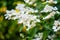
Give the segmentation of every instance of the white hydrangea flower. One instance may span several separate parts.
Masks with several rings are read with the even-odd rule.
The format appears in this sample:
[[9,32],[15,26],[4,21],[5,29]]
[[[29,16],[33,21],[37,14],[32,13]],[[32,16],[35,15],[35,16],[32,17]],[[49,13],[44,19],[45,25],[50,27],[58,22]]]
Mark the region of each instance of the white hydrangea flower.
[[31,5],[32,4],[37,0],[24,0],[25,2]]
[[58,10],[58,8],[56,7],[54,7],[53,10]]
[[55,12],[58,14],[60,14],[60,12],[58,11]]
[[39,33],[34,36],[36,38],[32,40],[42,40],[43,34],[44,33]]
[[12,9],[13,10],[9,11],[7,10],[5,15],[3,16],[7,16],[4,18],[10,20],[11,19],[15,19],[13,20],[17,19],[20,12],[16,12],[16,11]]
[[[28,29],[27,30],[29,30],[31,27],[37,26],[35,25],[36,22],[40,22],[40,20],[39,19],[37,19],[37,16],[31,15],[30,14],[22,14],[20,15],[20,19],[18,20],[18,23],[23,23],[24,26],[28,26]],[[32,23],[30,24],[30,22]],[[31,22],[32,21],[32,22]]]
[[57,26],[58,26],[60,22],[58,21],[54,21],[54,25]]
[[12,9],[12,10],[9,11],[9,10],[6,11],[5,18],[6,19],[11,20],[9,19],[16,20],[17,18],[18,23],[23,23],[23,26],[27,26],[28,27],[27,30],[28,30],[32,27],[36,26],[36,22],[40,22],[40,20],[36,18],[38,17],[35,15],[29,14],[30,12],[33,13],[35,12],[33,11],[37,12],[37,10],[35,10],[29,7],[25,7],[25,5],[23,4],[18,4],[16,7],[16,8],[18,11],[17,13],[17,11]]
[[52,40],[57,36],[54,34],[52,35],[48,35],[48,39],[47,40],[49,40],[49,39]]
[[43,19],[48,19],[55,15],[56,12],[52,11],[54,12],[52,12],[42,19],[45,20]]
[[31,13],[35,13],[33,12],[37,13],[38,11],[39,10],[34,10],[34,9],[29,7],[25,7],[25,4],[18,4],[16,7],[16,9],[20,10],[21,13],[23,13],[27,14],[31,12]]
[[50,12],[58,10],[57,7],[54,7],[50,6],[47,4],[41,12]]
[[17,4],[16,9],[21,10],[19,11],[24,11],[25,7],[24,9],[25,5],[26,4]]
[[46,0],[46,2],[51,3],[57,4],[57,1],[55,0]]
[[23,0],[27,3],[29,3],[30,0]]
[[55,21],[54,24],[53,28],[51,28],[55,31],[53,32],[58,32],[56,31],[60,30],[60,22],[59,21]]

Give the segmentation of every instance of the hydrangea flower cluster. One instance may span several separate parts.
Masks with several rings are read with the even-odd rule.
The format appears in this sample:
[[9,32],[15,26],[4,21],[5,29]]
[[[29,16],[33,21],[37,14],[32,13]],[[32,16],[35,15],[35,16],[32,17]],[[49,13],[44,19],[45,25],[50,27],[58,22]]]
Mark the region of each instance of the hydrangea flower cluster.
[[35,38],[32,40],[42,40],[43,34],[44,33],[39,33],[34,36]]
[[57,4],[57,1],[55,0],[46,0],[47,3],[52,3]]
[[29,7],[25,7],[25,4],[19,4],[16,6],[16,10],[13,9],[9,11],[9,10],[6,11],[5,18],[6,19],[11,20],[9,19],[16,20],[17,18],[18,22],[19,23],[21,23],[19,24],[23,23],[23,26],[28,26],[27,30],[28,30],[32,27],[36,26],[36,22],[40,22],[39,18],[38,20],[37,17],[38,16],[34,15],[28,13],[35,13],[39,11],[37,10],[35,10]]
[[54,21],[54,25],[52,29],[55,31],[53,32],[58,32],[56,31],[60,30],[60,22],[58,21]]
[[54,10],[53,12],[52,12],[42,19],[45,20],[43,19],[48,19],[54,16],[55,14]]
[[33,4],[36,0],[24,0],[25,2],[29,4]]
[[57,36],[54,34],[52,35],[48,35],[48,39],[45,40],[55,40],[53,39]]
[[58,8],[57,7],[53,7],[47,4],[41,12],[50,12],[58,10]]
[[45,12],[46,13],[50,12],[50,14],[49,14],[45,17],[42,19],[48,19],[55,15],[56,13],[59,14],[58,10],[57,12],[58,8],[57,7],[49,6],[51,5],[47,4],[46,5],[42,11],[41,12],[41,13]]

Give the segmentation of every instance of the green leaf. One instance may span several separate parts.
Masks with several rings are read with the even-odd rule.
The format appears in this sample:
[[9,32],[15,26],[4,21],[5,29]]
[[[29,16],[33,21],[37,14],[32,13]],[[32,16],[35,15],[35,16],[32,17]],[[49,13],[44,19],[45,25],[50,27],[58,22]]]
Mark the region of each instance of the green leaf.
[[39,11],[44,10],[42,9],[46,6],[40,2],[38,2],[36,8],[40,9],[39,10]]
[[31,36],[30,38],[29,36],[27,40],[32,40]]
[[46,39],[48,36],[50,32],[51,31],[47,31],[47,30],[43,32],[43,40],[47,40]]
[[29,30],[29,35],[30,37],[34,37],[34,36],[36,33],[38,29],[37,28],[33,28]]
[[23,28],[23,24],[20,24],[20,27],[19,32],[21,32]]
[[54,38],[54,40],[60,40],[60,38]]
[[60,3],[60,0],[57,0],[58,3]]

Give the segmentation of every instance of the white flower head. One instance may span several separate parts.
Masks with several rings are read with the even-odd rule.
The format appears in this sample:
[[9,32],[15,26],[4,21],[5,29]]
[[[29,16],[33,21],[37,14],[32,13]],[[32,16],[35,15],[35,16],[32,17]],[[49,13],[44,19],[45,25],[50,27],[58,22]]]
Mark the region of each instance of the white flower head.
[[54,7],[53,10],[58,10],[58,8],[56,7]]
[[44,33],[39,33],[34,36],[36,38],[32,40],[42,40],[43,34]]
[[[40,22],[40,20],[39,19],[37,19],[37,16],[29,15],[29,14],[21,14],[21,16],[20,19],[18,20],[19,23],[23,23],[24,26],[28,26],[28,29],[27,30],[29,30],[31,27],[37,26],[35,25],[36,24],[36,22]],[[30,24],[30,22],[32,23]],[[32,22],[31,22],[32,21]]]
[[57,4],[57,1],[55,0],[46,0],[46,2],[50,3]]
[[53,8],[52,6],[46,5],[42,11],[40,12],[51,12]]
[[41,12],[47,12],[45,13],[54,11],[58,10],[57,7],[54,7],[50,6],[47,4]]
[[30,13],[34,13],[38,12],[38,10],[34,10],[34,9],[29,7],[25,7],[25,4],[18,4],[16,7],[17,10],[20,10],[21,13],[26,14]]
[[16,11],[12,9],[11,11],[7,10],[5,16],[6,16],[5,19],[11,20],[9,19],[14,19],[14,20],[18,18],[17,16],[18,16],[20,12],[16,12]]
[[24,0],[25,2],[31,5],[32,4],[37,0]]
[[57,36],[54,34],[52,35],[48,35],[48,39],[52,40]]
[[28,13],[34,13],[38,11],[36,10],[35,10],[29,7],[25,7],[25,4],[18,4],[16,7],[16,8],[18,11],[17,13],[17,11],[13,9],[9,11],[9,10],[6,11],[5,18],[6,19],[11,20],[9,19],[16,20],[17,18],[18,23],[22,24],[21,23],[24,25],[22,26],[27,26],[28,27],[27,30],[28,30],[32,27],[36,26],[36,22],[40,22],[39,18],[38,20],[37,17],[38,16],[34,15]]
[[16,9],[21,10],[19,11],[24,11],[25,7],[24,9],[25,5],[26,4],[17,4]]
[[43,19],[48,19],[55,15],[56,12],[52,11],[54,12],[52,12],[42,19],[45,20]]
[[56,31],[60,30],[60,22],[59,21],[55,21],[54,24],[53,28],[51,28],[55,31],[53,32],[58,32]]
[[60,12],[58,11],[55,12],[58,14],[60,14]]
[[27,3],[29,3],[30,0],[23,0]]

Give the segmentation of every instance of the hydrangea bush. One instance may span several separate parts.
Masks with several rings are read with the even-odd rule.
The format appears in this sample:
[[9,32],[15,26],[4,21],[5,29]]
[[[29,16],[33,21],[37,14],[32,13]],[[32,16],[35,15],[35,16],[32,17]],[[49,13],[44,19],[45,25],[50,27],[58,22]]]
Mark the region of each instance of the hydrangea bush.
[[1,1],[0,5],[1,4],[2,4],[2,8],[1,6],[0,10],[1,8],[0,13],[0,39],[3,40],[60,40],[60,0],[10,0],[8,1]]

